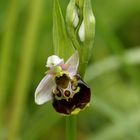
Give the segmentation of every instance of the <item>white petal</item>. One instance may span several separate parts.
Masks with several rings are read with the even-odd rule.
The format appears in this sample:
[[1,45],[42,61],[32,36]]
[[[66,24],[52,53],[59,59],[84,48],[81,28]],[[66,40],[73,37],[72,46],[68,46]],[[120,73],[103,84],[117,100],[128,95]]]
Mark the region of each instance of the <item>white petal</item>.
[[55,85],[55,82],[53,80],[51,75],[46,75],[41,81],[38,86],[35,92],[35,102],[40,105],[52,99],[52,90]]
[[67,70],[70,76],[71,77],[72,77],[77,74],[77,72],[79,64],[79,58],[78,51],[77,51],[67,60],[66,64],[68,65],[68,69]]
[[64,60],[59,58],[59,57],[55,55],[51,55],[53,56],[48,57],[46,67],[52,68],[53,67],[58,65],[65,62],[64,61]]

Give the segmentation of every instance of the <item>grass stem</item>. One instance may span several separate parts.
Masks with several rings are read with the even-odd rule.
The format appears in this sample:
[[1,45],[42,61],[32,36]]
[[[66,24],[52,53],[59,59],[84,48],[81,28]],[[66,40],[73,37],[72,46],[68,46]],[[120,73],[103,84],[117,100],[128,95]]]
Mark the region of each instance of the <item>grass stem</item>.
[[7,95],[8,79],[9,75],[10,77],[9,68],[12,62],[11,60],[12,44],[14,35],[15,27],[16,24],[15,23],[17,18],[18,12],[18,1],[16,0],[11,0],[11,1],[7,8],[8,9],[7,16],[4,23],[5,24],[4,29],[5,29],[4,32],[2,41],[0,57],[0,115],[0,129],[3,124],[3,122],[5,106],[5,102]]
[[11,140],[15,140],[18,138],[22,121],[22,117],[26,104],[25,104],[26,102],[29,85],[31,77],[32,68],[34,60],[36,45],[36,40],[38,32],[40,18],[41,16],[42,7],[43,3],[43,0],[32,0],[30,4],[31,4],[30,14],[29,19],[27,25],[25,34],[23,38],[23,44],[21,57],[19,69],[17,77],[17,82],[15,88],[14,98],[12,114],[10,118],[11,118],[10,122],[8,138],[6,139]]

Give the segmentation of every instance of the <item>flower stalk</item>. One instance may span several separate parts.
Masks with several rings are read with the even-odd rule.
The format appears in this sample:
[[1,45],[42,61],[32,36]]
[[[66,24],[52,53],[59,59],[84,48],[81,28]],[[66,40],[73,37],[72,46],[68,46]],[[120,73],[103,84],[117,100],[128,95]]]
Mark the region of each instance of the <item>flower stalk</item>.
[[47,61],[46,67],[48,67],[48,71],[46,72],[46,76],[42,79],[37,88],[35,92],[35,102],[40,105],[45,103],[51,100],[52,101],[52,105],[56,112],[66,116],[66,140],[76,140],[76,128],[77,130],[76,117],[75,115],[79,113],[79,112],[89,105],[91,93],[90,89],[82,79],[84,75],[87,64],[90,56],[89,54],[91,50],[93,43],[95,28],[95,20],[92,11],[90,0],[71,0],[67,8],[66,17],[66,24],[63,17],[61,9],[59,4],[59,0],[54,0],[53,17],[53,37],[54,55],[50,56]]
[[77,116],[69,116],[67,117],[66,118],[66,140],[76,140],[76,138],[77,134],[76,136],[77,130]]
[[[64,119],[66,119],[66,140],[75,140],[76,138],[77,125],[76,120],[76,116],[68,116]],[[73,26],[74,24],[75,28],[77,26],[79,21],[78,16],[76,9],[76,7],[74,7],[75,13],[73,14],[72,15],[70,11],[68,12],[66,12],[73,16],[72,19],[73,20],[74,20]],[[62,16],[59,17],[58,15],[56,18],[54,13],[54,17],[53,15],[54,19],[52,20],[56,21],[57,17],[59,21],[60,18],[63,24],[63,26],[64,34],[67,35],[64,33],[68,32],[66,31],[66,27],[64,27],[64,19],[63,19],[60,8],[59,9],[59,12],[56,14],[60,13],[58,14]],[[56,26],[57,24],[56,25],[54,21],[53,23],[53,38],[55,43],[56,41],[54,40],[57,40],[56,35],[57,31],[56,33],[55,27],[56,28],[58,27]],[[63,56],[63,55],[67,53],[63,51],[61,55],[61,52],[59,51],[55,52],[57,51],[54,52],[60,56]],[[56,46],[55,44],[54,49],[55,50],[57,50],[58,47],[60,51],[60,48],[62,50],[60,47],[61,46]],[[57,4],[58,4],[58,8],[60,6],[59,5],[58,1],[54,1],[54,6]],[[54,11],[54,12],[55,14],[56,12],[56,7],[54,7]],[[62,34],[63,32],[58,32]],[[65,58],[65,59],[68,57],[64,56]],[[72,44],[72,42],[69,43]],[[73,49],[72,46],[71,49]],[[72,20],[71,22],[73,22]],[[68,36],[67,37],[68,39]],[[65,49],[65,46],[64,47]],[[69,52],[70,54],[70,51]]]

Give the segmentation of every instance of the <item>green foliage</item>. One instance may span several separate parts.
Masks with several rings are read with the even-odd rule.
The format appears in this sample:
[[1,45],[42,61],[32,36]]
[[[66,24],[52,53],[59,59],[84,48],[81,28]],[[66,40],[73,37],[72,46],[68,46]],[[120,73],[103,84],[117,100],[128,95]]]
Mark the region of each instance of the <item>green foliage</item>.
[[[52,33],[53,23],[52,25],[54,10],[52,1],[38,0],[25,1],[21,0],[13,0],[9,1],[5,0],[1,0],[0,3],[0,81],[0,139],[3,140],[7,139],[12,140],[20,139],[23,140],[50,140],[65,139],[65,128],[64,121],[52,108],[51,103],[41,106],[34,105],[34,92],[39,82],[43,77],[46,70],[45,67],[46,58],[53,53],[53,46],[56,46],[56,53],[58,53],[57,46],[59,44],[64,47],[62,43],[70,45],[66,30],[64,29],[65,23],[65,13],[67,5],[70,1],[59,1],[63,12],[58,11],[57,15],[55,15],[58,24],[54,27],[62,31],[59,35],[55,32],[56,37],[61,37],[62,42],[57,42],[53,45],[53,40]],[[90,107],[79,114],[78,119],[78,140],[140,140],[140,87],[140,47],[139,32],[140,26],[137,21],[140,19],[140,0],[135,0],[131,1],[125,0],[112,1],[108,0],[93,0],[92,3],[92,7],[96,20],[96,34],[93,48],[90,52],[91,58],[85,74],[85,80],[92,89],[92,99]],[[63,48],[66,53],[70,50]],[[63,42],[63,38],[66,38],[67,42]],[[68,53],[67,55],[61,57],[68,57]]]

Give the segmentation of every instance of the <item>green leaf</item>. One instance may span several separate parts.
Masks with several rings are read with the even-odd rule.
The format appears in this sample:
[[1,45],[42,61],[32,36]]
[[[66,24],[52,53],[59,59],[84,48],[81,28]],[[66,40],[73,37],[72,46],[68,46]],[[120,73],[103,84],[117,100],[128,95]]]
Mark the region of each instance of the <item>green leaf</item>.
[[64,20],[60,6],[58,0],[54,0],[53,18],[53,40],[54,50],[55,54],[65,59],[66,61],[74,52],[74,48],[71,41],[70,40],[67,35],[66,28]]

